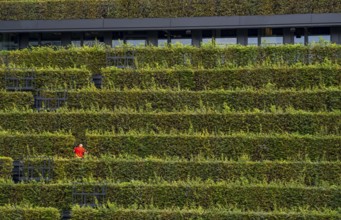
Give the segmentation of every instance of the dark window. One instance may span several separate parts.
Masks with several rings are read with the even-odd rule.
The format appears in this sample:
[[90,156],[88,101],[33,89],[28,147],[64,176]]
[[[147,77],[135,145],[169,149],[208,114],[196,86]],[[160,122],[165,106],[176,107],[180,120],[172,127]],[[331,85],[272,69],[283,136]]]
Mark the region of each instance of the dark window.
[[262,29],[261,34],[261,45],[279,45],[283,44],[283,29],[275,28],[264,28],[266,29]]
[[237,44],[237,37],[236,30],[221,30],[219,34],[219,31],[217,32],[215,40],[216,45],[221,46],[233,45]]
[[248,45],[258,45],[258,29],[249,29],[248,32]]
[[97,44],[101,42],[104,42],[104,38],[102,33],[98,32],[85,32],[84,35],[83,45],[90,46],[95,46],[93,45]]
[[191,31],[189,30],[185,31],[171,31],[170,34],[171,44],[175,44],[179,43],[185,45],[192,45],[192,42]]
[[0,34],[0,50],[14,50],[19,48],[19,39],[18,34],[10,33],[2,33],[4,34]]
[[158,46],[162,46],[160,47],[167,45],[170,41],[170,35],[168,31],[159,31],[158,34]]
[[325,42],[329,42],[331,41],[330,28],[322,27],[318,28],[309,28],[308,31],[308,43],[314,43]]
[[82,33],[78,32],[73,32],[71,35],[71,41],[72,45],[77,46],[82,46],[82,37],[83,39]]
[[42,36],[40,45],[43,46],[61,46],[61,33],[42,33]]

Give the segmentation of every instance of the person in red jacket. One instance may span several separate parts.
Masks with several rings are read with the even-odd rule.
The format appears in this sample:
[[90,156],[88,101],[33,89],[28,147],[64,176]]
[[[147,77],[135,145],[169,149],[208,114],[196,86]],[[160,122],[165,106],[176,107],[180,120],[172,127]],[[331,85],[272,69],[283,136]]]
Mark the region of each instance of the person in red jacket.
[[82,144],[79,144],[78,146],[74,148],[75,157],[78,158],[84,158],[84,156],[87,152],[85,148],[84,148]]

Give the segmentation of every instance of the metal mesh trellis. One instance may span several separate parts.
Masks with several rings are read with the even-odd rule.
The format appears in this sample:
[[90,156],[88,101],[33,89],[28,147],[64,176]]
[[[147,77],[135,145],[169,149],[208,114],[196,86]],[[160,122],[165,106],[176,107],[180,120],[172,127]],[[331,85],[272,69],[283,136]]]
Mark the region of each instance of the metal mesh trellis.
[[35,180],[33,181],[50,181],[53,177],[53,159],[46,157],[28,157],[24,159],[19,161],[14,162],[14,167],[13,175],[15,183],[16,182],[29,181]]
[[73,204],[77,204],[81,206],[86,206],[95,207],[99,205],[105,204],[106,200],[107,192],[107,184],[91,185],[87,183],[74,183],[72,187],[72,198]]

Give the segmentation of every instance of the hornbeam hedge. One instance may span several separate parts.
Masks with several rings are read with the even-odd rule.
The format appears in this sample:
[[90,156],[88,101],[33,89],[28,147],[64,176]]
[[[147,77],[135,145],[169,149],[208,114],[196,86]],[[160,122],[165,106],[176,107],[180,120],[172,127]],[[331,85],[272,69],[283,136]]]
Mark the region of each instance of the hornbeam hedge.
[[173,0],[171,5],[168,0],[128,0],[124,1],[118,0],[85,0],[81,1],[77,0],[67,1],[43,0],[37,0],[33,1],[25,0],[23,1],[3,1],[0,6],[0,20],[50,20],[73,19],[128,18],[186,17],[217,16],[234,16],[238,15],[242,16],[255,15],[292,14],[327,13],[341,13],[341,7],[338,0],[328,0],[310,1],[298,0],[300,1],[290,0],[255,1],[249,0],[242,1],[234,0],[219,0],[221,1],[209,0],[204,1],[196,0]]
[[[12,177],[13,161],[13,159],[8,157],[4,157],[0,156],[0,179],[11,179]],[[0,155],[2,155],[1,152]]]
[[[56,181],[65,179],[72,180],[82,179],[89,177],[97,179],[108,179],[126,182],[133,180],[147,181],[151,179],[158,178],[168,181],[195,179],[222,181],[220,180],[236,180],[244,178],[250,181],[265,181],[270,182],[275,180],[280,181],[289,182],[294,179],[306,185],[316,186],[322,183],[327,182],[331,184],[340,185],[341,181],[340,175],[341,171],[341,162],[283,162],[275,161],[253,162],[236,162],[212,159],[208,160],[193,160],[189,161],[176,159],[160,159],[152,158],[148,159],[134,158],[102,158],[100,159],[87,159],[81,161],[77,159],[55,159],[53,162],[53,180]],[[29,160],[29,164],[41,165],[42,161],[38,159]]]
[[55,208],[49,207],[43,208],[45,207],[33,207],[17,206],[13,206],[8,205],[0,207],[0,219],[5,220],[20,220],[18,219],[27,220],[56,220],[61,218],[61,216],[59,210]]
[[156,132],[176,130],[179,131],[199,131],[232,133],[233,132],[278,133],[288,132],[289,133],[312,134],[340,134],[340,126],[341,116],[340,112],[320,113],[301,112],[271,113],[254,112],[250,113],[226,112],[228,113],[206,112],[203,110],[183,112],[163,112],[157,113],[129,112],[129,110],[122,110],[121,112],[99,111],[68,111],[64,112],[0,112],[0,126],[4,129],[21,131],[34,130],[39,132],[44,131],[56,131],[63,130],[72,131],[75,135],[85,134],[85,130],[97,130],[108,131],[113,130],[120,131],[139,130]]
[[0,109],[8,109],[16,107],[17,108],[28,108],[32,107],[34,103],[34,99],[32,93],[26,92],[10,92],[0,91]]
[[32,132],[28,133],[23,133],[7,131],[0,131],[0,155],[5,156],[11,157],[15,159],[20,159],[25,156],[29,155],[34,156],[32,155],[42,154],[50,156],[57,155],[66,155],[72,152],[75,142],[75,138],[71,134],[57,133],[49,133],[45,132],[40,134]]
[[315,220],[323,219],[336,220],[341,218],[339,211],[333,210],[323,209],[323,211],[309,210],[302,208],[298,208],[299,211],[295,210],[285,210],[266,212],[262,212],[244,211],[236,209],[228,210],[221,208],[215,208],[213,207],[209,209],[196,208],[174,208],[160,209],[155,207],[147,208],[128,207],[128,208],[117,207],[114,203],[107,208],[95,208],[74,206],[72,209],[72,219],[77,220],[102,220],[103,218],[109,220],[121,220],[119,219],[133,220],[137,219],[144,220],[153,220],[157,219],[161,220],[192,219],[213,219],[217,220],[236,219],[252,220],[257,219],[280,220],[308,219]]
[[[253,210],[271,211],[278,207],[284,208],[292,208],[302,206],[308,206],[312,208],[317,208],[321,207],[333,209],[338,209],[341,205],[341,188],[337,186],[325,187],[308,187],[293,183],[272,183],[268,184],[262,183],[256,184],[252,184],[245,182],[226,182],[224,181],[215,183],[194,181],[165,183],[145,183],[136,181],[131,183],[107,183],[106,196],[105,200],[127,207],[132,204],[136,204],[140,206],[151,204],[161,208],[173,207],[175,206],[182,207],[189,205],[199,206],[206,208],[214,206],[219,204],[226,207],[234,205],[238,208]],[[56,184],[32,183],[21,184],[7,183],[0,183],[0,192],[7,192],[0,197],[0,205],[5,204],[15,204],[25,201],[38,206],[59,208],[64,210],[69,209],[72,205],[72,193],[73,187],[77,190],[81,190],[80,186],[86,191],[93,192],[95,186],[101,186],[101,184],[95,183],[85,185],[83,184],[60,183]]]
[[121,108],[139,108],[144,109],[169,111],[176,110],[184,110],[186,107],[192,109],[204,107],[208,107],[221,110],[225,108],[230,108],[237,111],[252,110],[256,108],[270,111],[272,107],[284,109],[290,107],[303,110],[312,111],[327,111],[341,109],[341,104],[340,100],[341,94],[341,90],[334,88],[329,88],[325,89],[305,90],[298,91],[286,90],[280,90],[272,91],[266,90],[262,91],[256,90],[245,90],[229,91],[225,90],[192,92],[192,91],[156,90],[127,90],[123,91],[103,90],[90,90],[70,91],[68,94],[68,108],[88,109],[94,106],[105,107],[110,109]]
[[324,67],[315,65],[317,66],[293,67],[251,67],[231,69],[191,69],[187,68],[178,70],[166,69],[125,70],[112,68],[105,68],[101,70],[104,77],[103,82],[104,87],[110,88],[114,87],[119,89],[130,88],[135,88],[148,89],[157,87],[162,88],[178,88],[191,90],[218,89],[231,89],[247,87],[262,88],[270,87],[275,88],[299,88],[297,89],[325,86],[340,86],[341,82],[341,68],[337,66]]
[[176,66],[184,66],[196,68],[236,67],[245,66],[270,65],[283,65],[312,64],[327,63],[327,67],[334,63],[341,64],[341,58],[339,55],[341,52],[341,45],[332,44],[327,46],[316,45],[314,46],[292,45],[272,46],[265,47],[243,46],[238,45],[224,48],[210,46],[200,48],[189,46],[154,47],[132,48],[126,47],[111,49],[99,46],[78,48],[76,47],[55,49],[49,47],[45,47],[12,51],[8,52],[8,59],[2,58],[2,64],[8,60],[10,64],[20,65],[24,64],[34,67],[47,67],[45,66],[64,68],[85,66],[94,73],[99,73],[100,69],[107,66],[106,58],[106,54],[124,56],[128,50],[134,50],[135,62],[138,68],[154,68],[159,67],[170,68]]
[[[58,88],[82,88],[89,86],[92,80],[90,71],[84,68],[79,69],[70,67],[65,69],[44,67],[42,68],[35,69],[33,73],[35,74],[33,83],[35,88]],[[27,76],[27,70],[24,68],[20,69],[16,69],[10,70],[12,69],[0,68],[0,88],[5,88],[5,74],[16,77],[20,77]],[[21,65],[25,65],[23,62]]]
[[161,157],[165,155],[189,158],[194,155],[200,155],[214,157],[218,157],[223,156],[229,159],[237,160],[244,155],[248,155],[251,160],[304,160],[308,158],[312,160],[324,160],[333,161],[341,159],[341,138],[338,136],[320,136],[316,135],[312,136],[286,135],[269,135],[259,134],[257,135],[248,133],[242,134],[234,134],[225,136],[203,135],[190,135],[186,134],[180,135],[132,134],[121,135],[119,134],[105,134],[87,133],[86,136],[88,146],[87,147],[91,155],[99,155],[104,152],[109,152],[112,154],[122,154],[137,155],[141,157],[154,156]]

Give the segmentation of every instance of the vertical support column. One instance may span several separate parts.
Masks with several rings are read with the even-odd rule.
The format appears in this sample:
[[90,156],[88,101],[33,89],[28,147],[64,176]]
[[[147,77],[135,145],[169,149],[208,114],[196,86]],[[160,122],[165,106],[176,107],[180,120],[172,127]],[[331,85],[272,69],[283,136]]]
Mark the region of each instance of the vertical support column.
[[284,28],[283,31],[283,38],[284,42],[282,43],[287,44],[293,44],[294,42],[294,29],[288,28]]
[[71,45],[71,32],[63,32],[61,36],[61,42],[62,46],[66,46]]
[[200,47],[200,45],[202,41],[202,31],[200,30],[192,30],[192,45],[198,47]]
[[237,29],[237,44],[243,45],[247,45],[248,32],[247,29]]
[[341,44],[341,27],[332,27],[331,30],[331,41],[332,43]]
[[104,44],[108,46],[112,47],[112,32],[105,31],[107,32],[103,32]]
[[29,34],[27,33],[20,33],[19,38],[19,49],[23,49],[28,47],[29,43]]
[[158,42],[158,32],[156,31],[148,31],[147,36],[147,43],[148,45],[157,46]]

